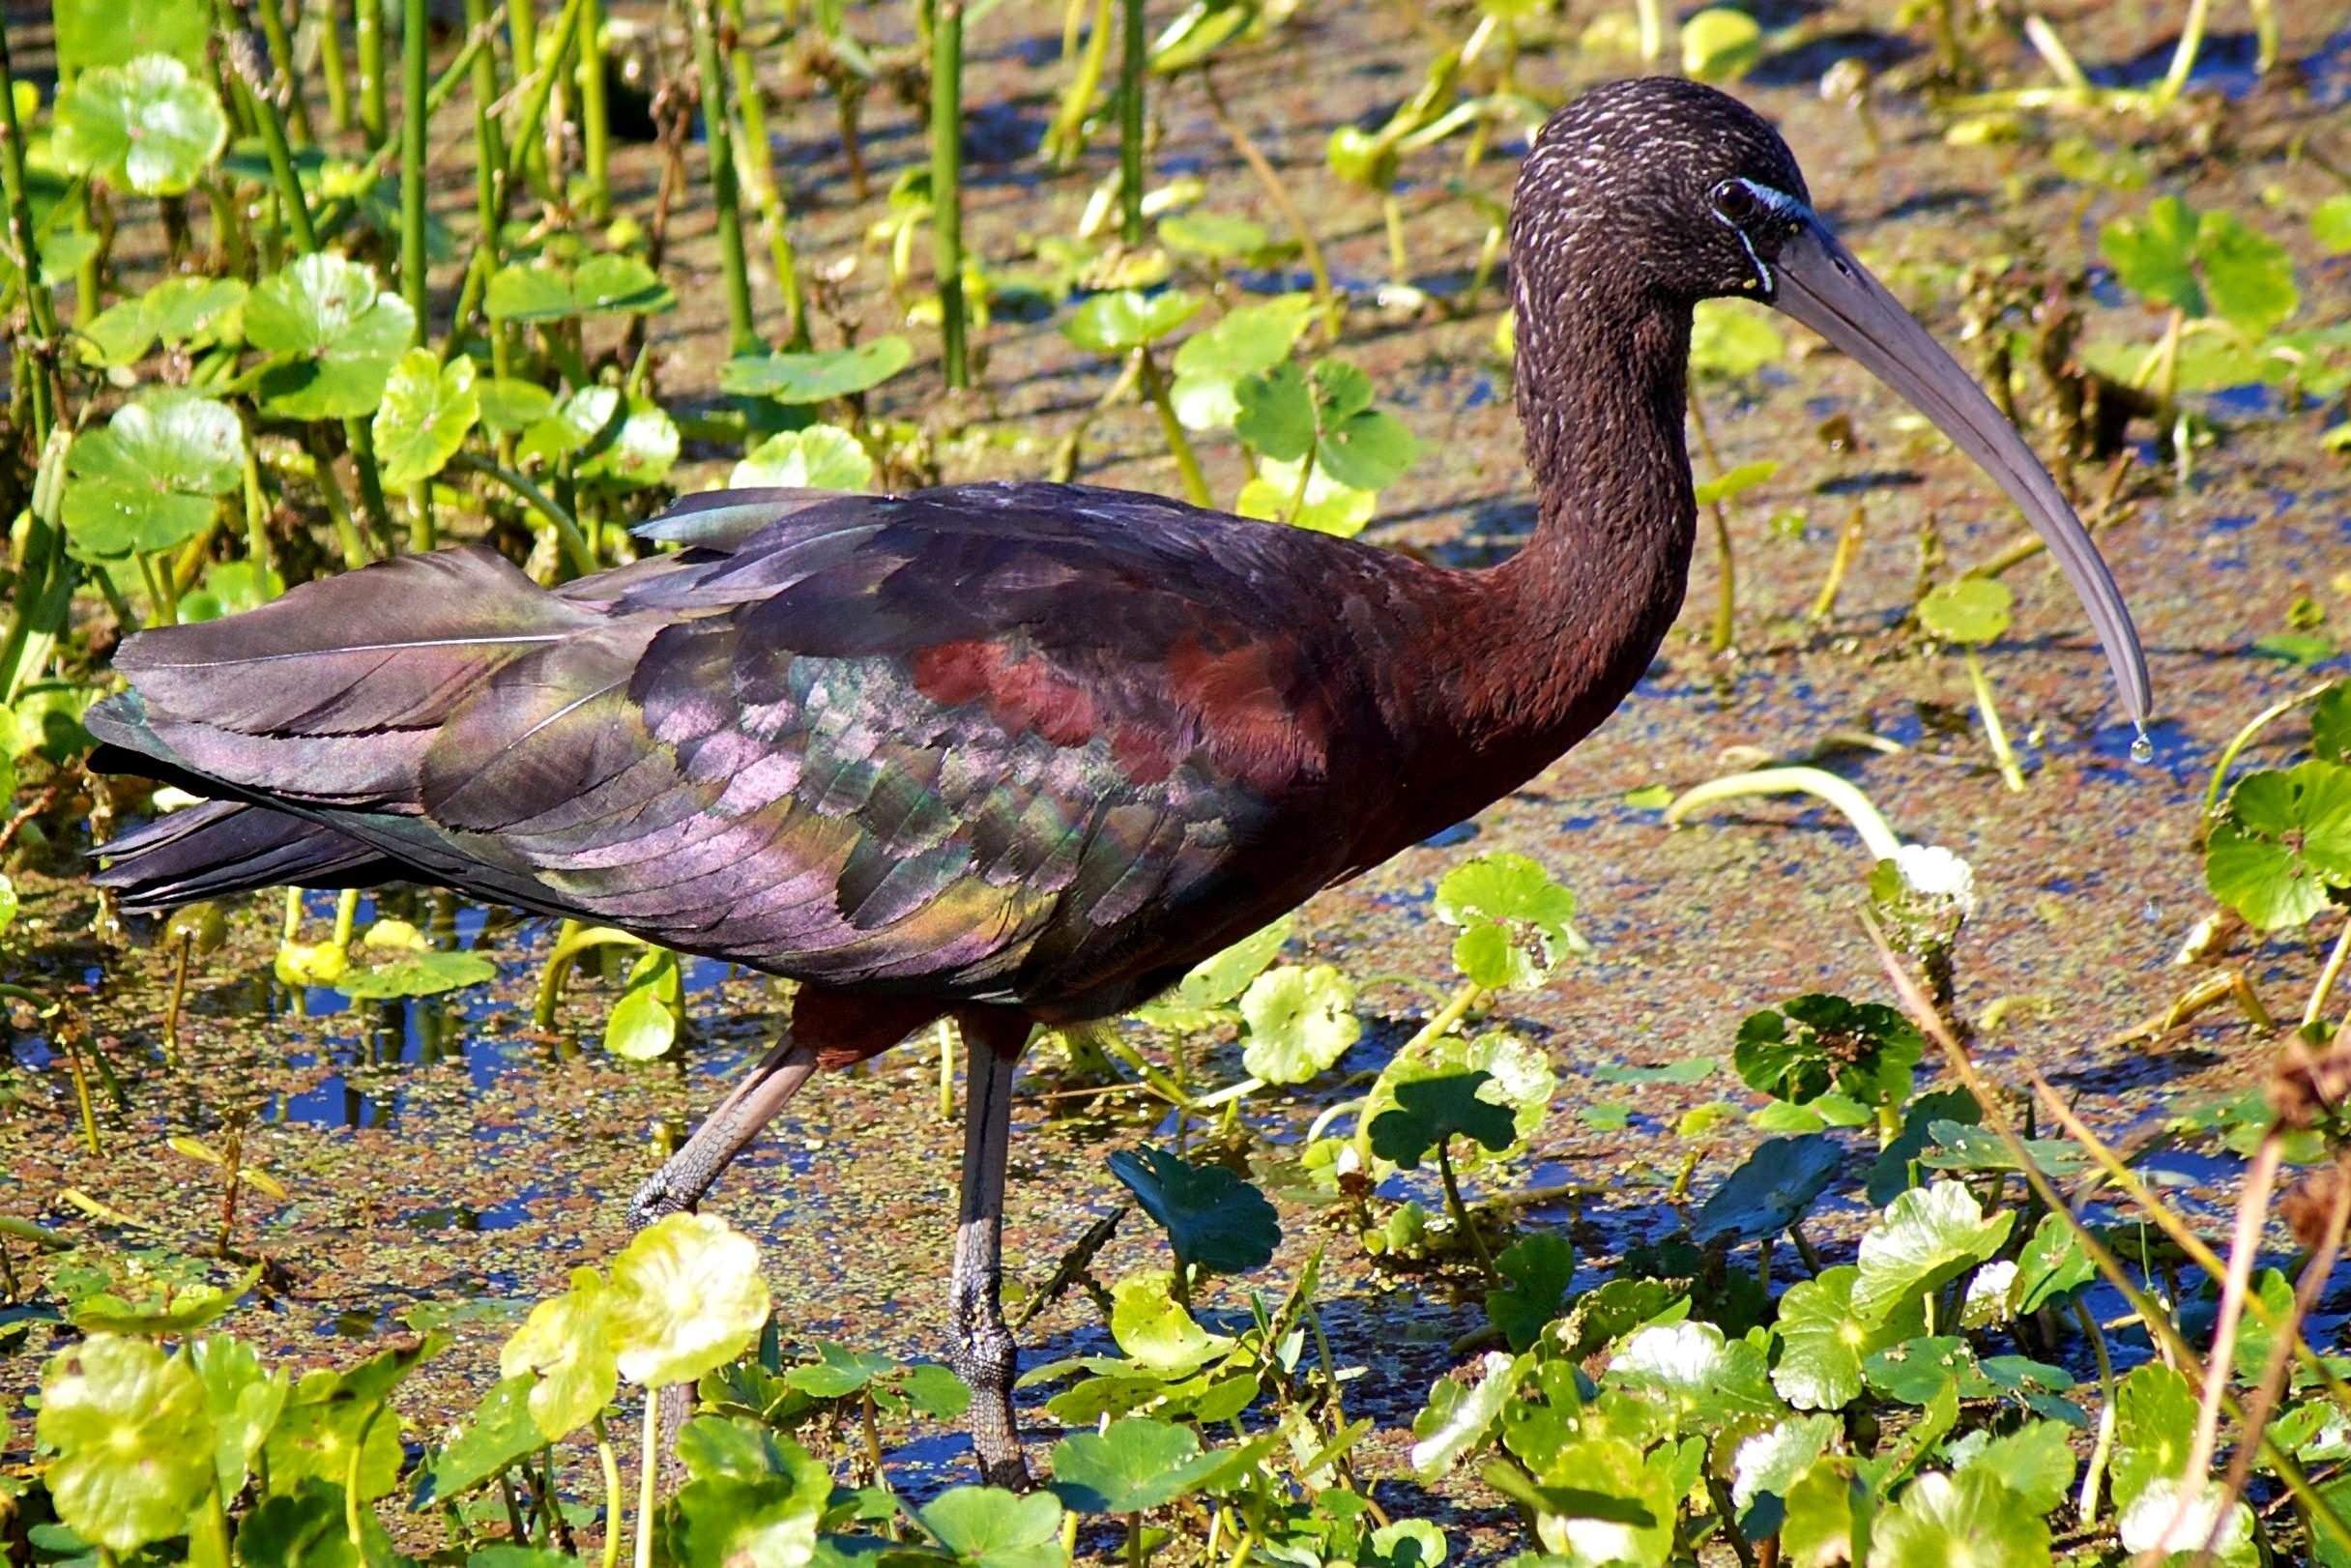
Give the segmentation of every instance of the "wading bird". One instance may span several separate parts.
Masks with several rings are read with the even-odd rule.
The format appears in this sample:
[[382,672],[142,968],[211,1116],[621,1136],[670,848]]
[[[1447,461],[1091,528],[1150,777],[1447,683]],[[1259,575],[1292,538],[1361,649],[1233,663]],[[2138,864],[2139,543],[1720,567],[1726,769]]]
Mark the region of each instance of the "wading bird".
[[817,1069],[872,1057],[944,1015],[972,1045],[961,1209],[953,1255],[951,1364],[972,1384],[974,1448],[990,1481],[1026,1479],[1010,1398],[1017,1353],[997,1303],[1012,1073],[1032,1029],[1119,1015],[1239,936],[1506,795],[1592,731],[1647,669],[1683,599],[1696,516],[1683,427],[1692,306],[1710,296],[1760,299],[1812,327],[1900,392],[1993,477],[2042,535],[2087,609],[2133,720],[2148,711],[2147,673],[2127,610],[2096,548],[2027,447],[1975,385],[1814,216],[1793,156],[1764,120],[1719,91],[1670,78],[1596,87],[1544,127],[1518,179],[1510,231],[1520,413],[1541,510],[1531,541],[1491,570],[1445,570],[1383,549],[1118,491],[1039,483],[961,485],[889,497],[747,490],[692,497],[640,532],[683,547],[547,591],[481,548],[405,557],[300,588],[247,615],[137,635],[116,656],[131,687],[91,712],[106,767],[173,781],[213,799],[113,842],[102,881],[143,909],[273,885],[344,886],[406,880],[599,924],[799,981],[785,1036],[641,1192],[639,1220],[689,1205]]

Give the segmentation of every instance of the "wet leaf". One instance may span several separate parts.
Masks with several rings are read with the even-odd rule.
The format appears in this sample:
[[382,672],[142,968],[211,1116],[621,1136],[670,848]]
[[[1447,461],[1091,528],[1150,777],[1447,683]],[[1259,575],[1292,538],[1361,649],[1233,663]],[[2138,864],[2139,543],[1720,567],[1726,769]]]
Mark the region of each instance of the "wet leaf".
[[264,405],[274,415],[298,420],[359,417],[374,412],[393,367],[410,343],[416,322],[401,297],[380,290],[372,269],[328,252],[304,255],[255,286],[245,306],[247,335],[253,346],[280,360],[262,372],[258,386]]
[[1244,375],[1234,385],[1237,413],[1233,425],[1239,438],[1258,453],[1279,461],[1294,463],[1304,458],[1314,446],[1317,432],[1315,404],[1305,374],[1296,364],[1285,362],[1267,370]]
[[1201,1451],[1199,1437],[1188,1428],[1150,1418],[1132,1415],[1113,1422],[1101,1433],[1083,1433],[1061,1439],[1052,1451],[1050,1492],[1067,1507],[1081,1513],[1135,1514],[1158,1507],[1195,1492],[1227,1466],[1232,1451]]
[[445,365],[432,350],[415,347],[401,357],[391,373],[372,424],[383,484],[392,489],[407,489],[439,474],[481,417],[475,389],[477,370],[471,358],[457,354]]
[[2193,317],[2205,313],[2204,296],[2193,267],[2196,217],[2178,196],[2166,195],[2153,202],[2141,217],[2112,219],[2100,230],[2100,250],[2125,287],[2150,301],[2171,305]]
[[1263,225],[1245,218],[1209,213],[1174,214],[1158,221],[1157,232],[1161,243],[1173,250],[1221,259],[1239,259],[1253,256],[1267,249],[1269,236]]
[[1936,586],[1918,601],[1917,611],[1921,624],[1934,636],[1948,642],[1977,645],[1996,640],[2009,629],[2014,595],[2000,580],[1987,577],[1962,577]]
[[1302,1084],[1333,1066],[1361,1034],[1353,987],[1335,966],[1319,965],[1308,968],[1285,966],[1261,973],[1240,999],[1239,1007],[1248,1029],[1243,1055],[1243,1067],[1253,1076],[1275,1085]]
[[331,982],[334,987],[354,1000],[377,1000],[438,995],[496,979],[498,966],[483,954],[461,951],[422,951],[368,968],[347,970]]
[[1399,420],[1380,410],[1361,410],[1324,427],[1317,452],[1317,463],[1340,483],[1360,490],[1376,492],[1392,483],[1419,457],[1419,442]]
[[2017,1216],[2009,1209],[1987,1218],[1974,1195],[1959,1182],[1946,1181],[1900,1195],[1863,1237],[1858,1250],[1858,1276],[1852,1292],[1852,1307],[1865,1321],[1883,1321],[1895,1311],[1993,1255],[2006,1239]]
[[244,426],[228,405],[206,397],[169,393],[120,408],[104,426],[77,435],[68,454],[68,478],[62,503],[64,524],[73,552],[83,560],[122,559],[136,551],[154,552],[173,548],[201,534],[215,519],[218,498],[240,488],[245,442]]
[[1493,1076],[1481,1070],[1464,1073],[1408,1080],[1394,1085],[1395,1107],[1379,1114],[1370,1123],[1371,1147],[1375,1155],[1408,1169],[1416,1168],[1424,1158],[1454,1137],[1468,1137],[1493,1151],[1506,1150],[1518,1140],[1514,1119],[1508,1108],[1479,1095]]
[[817,1344],[818,1361],[790,1367],[783,1375],[787,1385],[821,1399],[840,1399],[867,1388],[898,1369],[895,1361],[878,1353],[857,1351],[839,1344],[827,1341]]
[[1539,1232],[1521,1238],[1495,1257],[1495,1268],[1511,1284],[1489,1292],[1486,1298],[1487,1315],[1514,1352],[1524,1351],[1533,1345],[1547,1323],[1560,1313],[1575,1274],[1575,1250],[1567,1237]]
[[1089,296],[1062,325],[1062,334],[1077,347],[1100,355],[1120,355],[1163,338],[1196,314],[1205,303],[1197,295],[1174,288],[1153,294],[1128,289]]
[[968,1485],[948,1489],[915,1513],[915,1520],[938,1544],[971,1568],[1058,1568],[1070,1560],[1059,1542],[1063,1515],[1060,1500],[1051,1493],[1040,1491],[1022,1495],[1001,1489]]
[[759,1274],[757,1249],[749,1239],[713,1216],[681,1213],[665,1216],[639,1234],[612,1263],[610,1311],[619,1374],[634,1382],[654,1387],[691,1381],[748,1349],[767,1320],[770,1298]]
[[2301,926],[2329,906],[2333,893],[2351,886],[2351,767],[2313,759],[2286,770],[2266,770],[2247,775],[2231,790],[2225,814],[2210,832],[2205,851],[2206,883],[2213,895],[2262,931]]
[[1111,1333],[1122,1351],[1132,1360],[1154,1373],[1177,1376],[1187,1374],[1233,1347],[1232,1338],[1205,1330],[1171,1293],[1172,1276],[1152,1269],[1120,1279],[1112,1291]]
[[1278,1214],[1258,1189],[1221,1165],[1192,1165],[1179,1156],[1149,1147],[1112,1153],[1108,1162],[1112,1173],[1135,1194],[1138,1202],[1167,1233],[1180,1266],[1196,1266],[1216,1273],[1239,1273],[1256,1269],[1270,1262],[1280,1234]]
[[1785,1002],[1781,1008],[1760,1010],[1742,1021],[1733,1054],[1734,1068],[1749,1087],[1782,1100],[1804,1105],[1834,1090],[1869,1106],[1899,1104],[1908,1096],[1913,1069],[1924,1051],[1924,1037],[1897,1011],[1880,1003],[1858,1003],[1825,993],[1809,993]]
[[2118,1509],[2126,1509],[2155,1482],[2175,1480],[2185,1467],[2198,1414],[2197,1402],[2181,1372],[2152,1363],[2135,1368],[2122,1378],[2115,1392],[2115,1449],[2110,1471],[2113,1501]]
[[1479,1376],[1475,1383],[1465,1383],[1453,1378],[1439,1379],[1432,1387],[1430,1398],[1411,1425],[1416,1440],[1409,1454],[1413,1470],[1425,1483],[1445,1474],[1463,1456],[1486,1442],[1506,1407],[1517,1393],[1527,1364],[1525,1359],[1490,1351],[1480,1364]]
[[550,420],[529,431],[519,450],[532,456],[535,444],[550,422],[560,424],[575,442],[565,450],[574,456],[576,476],[582,479],[609,479],[624,488],[642,488],[662,482],[682,449],[679,429],[664,409],[647,397],[624,394],[618,388],[593,386],[574,392]]
[[765,396],[786,405],[811,404],[864,392],[895,376],[913,361],[913,345],[906,337],[891,334],[843,349],[820,352],[781,353],[729,360],[720,367],[720,389],[732,395]]
[[228,1335],[215,1334],[190,1341],[185,1352],[202,1383],[215,1433],[214,1458],[220,1495],[234,1498],[242,1489],[269,1433],[282,1410],[291,1389],[285,1375],[263,1368],[256,1350]]
[[1780,1395],[1798,1409],[1838,1410],[1858,1398],[1863,1389],[1862,1364],[1864,1357],[1920,1332],[1924,1318],[1913,1305],[1901,1307],[1882,1321],[1856,1311],[1852,1298],[1859,1272],[1853,1265],[1838,1265],[1823,1271],[1816,1279],[1798,1282],[1785,1292],[1773,1326],[1783,1348],[1770,1377]]
[[1178,1009],[1205,1010],[1223,1006],[1242,995],[1252,981],[1274,960],[1294,930],[1294,917],[1287,915],[1195,966],[1161,1001]]
[[1779,1534],[1785,1519],[1785,1496],[1836,1438],[1842,1435],[1842,1424],[1831,1414],[1814,1414],[1784,1420],[1739,1443],[1732,1460],[1732,1502],[1740,1510],[1739,1526],[1748,1539],[1758,1540]]
[[668,1053],[680,1033],[682,1008],[682,978],[676,954],[666,949],[649,948],[633,962],[623,996],[616,1001],[607,1020],[604,1035],[605,1049],[627,1060],[650,1060]]
[[814,1560],[819,1524],[832,1487],[827,1470],[791,1439],[742,1422],[705,1416],[688,1423],[679,1448],[693,1476],[673,1500],[678,1568],[798,1568]]
[[2338,682],[2329,687],[2313,704],[2310,720],[2310,748],[2317,759],[2336,764],[2351,763],[2351,682]]
[[142,1341],[100,1333],[57,1355],[44,1369],[36,1434],[39,1443],[55,1454],[42,1471],[59,1517],[86,1540],[121,1553],[182,1533],[193,1503],[214,1484],[216,1438],[204,1388],[188,1360]]
[[1681,49],[1684,73],[1698,80],[1712,82],[1734,81],[1748,73],[1762,57],[1762,33],[1757,21],[1743,12],[1723,8],[1702,10],[1682,24]]
[[214,91],[180,60],[167,55],[145,54],[119,66],[103,66],[80,73],[60,93],[55,109],[54,154],[70,172],[88,175],[122,190],[152,196],[182,194],[189,190],[226,145],[228,126]]
[[1954,1476],[1936,1472],[1921,1476],[1905,1490],[1896,1506],[1879,1515],[1872,1529],[1871,1568],[1945,1568],[1959,1560],[1984,1568],[2046,1568],[2052,1560],[2048,1526],[2017,1494],[1986,1468],[1972,1467]]
[[1844,1156],[1835,1141],[1823,1134],[1767,1140],[1710,1196],[1690,1222],[1691,1237],[1700,1245],[1736,1244],[1777,1234],[1801,1219],[1837,1175]]
[[1769,479],[1777,473],[1781,465],[1775,460],[1765,459],[1739,465],[1697,485],[1693,494],[1698,505],[1708,506],[1729,500]]
[[493,276],[484,296],[483,312],[494,322],[534,323],[602,314],[653,314],[675,308],[676,294],[644,260],[633,255],[609,253],[594,255],[572,272],[546,257],[508,263]]
[[1773,1391],[1762,1350],[1750,1341],[1727,1339],[1721,1328],[1710,1322],[1691,1321],[1644,1327],[1628,1337],[1608,1363],[1607,1385],[1645,1391],[1665,1399],[1680,1430],[1717,1439],[1758,1429],[1785,1412]]
[[2021,1497],[2029,1511],[2045,1515],[2056,1508],[2070,1493],[2076,1466],[2070,1429],[2060,1421],[2037,1420],[1996,1437],[1980,1431],[1959,1442],[1951,1447],[1957,1474],[1980,1466]]
[[1545,1121],[1558,1078],[1544,1051],[1507,1031],[1495,1030],[1471,1038],[1451,1033],[1426,1045],[1414,1059],[1397,1060],[1376,1084],[1360,1114],[1366,1127],[1398,1103],[1397,1091],[1404,1083],[1479,1073],[1491,1076],[1477,1097],[1509,1110],[1515,1136],[1509,1147],[1491,1156],[1475,1142],[1451,1150],[1457,1167],[1466,1172],[1524,1146]]
[[734,467],[728,481],[730,487],[779,486],[861,492],[871,487],[876,472],[872,457],[851,433],[836,426],[820,424],[771,435]]
[[2095,1279],[2097,1269],[2072,1230],[2054,1215],[2045,1215],[2020,1254],[2011,1294],[2014,1312],[2022,1317],[2039,1311],[2042,1307],[2063,1300]]
[[1456,963],[1472,982],[1490,989],[1530,989],[1546,981],[1566,953],[1585,950],[1583,942],[1571,923],[1577,905],[1573,893],[1555,882],[1540,863],[1524,856],[1504,852],[1478,857],[1454,867],[1437,884],[1435,909],[1440,919],[1462,929],[1453,948]]
[[473,1417],[446,1444],[433,1453],[419,1481],[418,1504],[424,1507],[451,1498],[488,1481],[553,1439],[540,1431],[531,1407],[537,1379],[526,1373],[504,1378],[484,1396]]

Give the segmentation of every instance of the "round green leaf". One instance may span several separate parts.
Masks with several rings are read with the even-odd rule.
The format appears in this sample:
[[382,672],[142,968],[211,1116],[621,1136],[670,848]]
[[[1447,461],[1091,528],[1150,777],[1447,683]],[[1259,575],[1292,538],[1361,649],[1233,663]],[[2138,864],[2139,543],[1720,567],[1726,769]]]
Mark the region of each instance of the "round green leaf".
[[767,1319],[770,1297],[759,1274],[756,1246],[715,1216],[682,1213],[666,1216],[639,1234],[612,1264],[610,1309],[619,1374],[636,1383],[654,1387],[692,1381],[750,1348]]
[[1172,250],[1221,259],[1244,258],[1265,250],[1268,243],[1267,232],[1261,223],[1235,217],[1206,213],[1175,214],[1161,219],[1156,227],[1160,241]]
[[2100,230],[2100,250],[2125,287],[2150,301],[2175,307],[2193,317],[2205,314],[2205,300],[2192,264],[2197,227],[2195,216],[2178,196],[2166,195],[2152,203],[2142,217],[2112,219]]
[[2230,214],[2205,213],[2198,226],[2197,254],[2202,267],[2206,291],[2213,312],[2250,337],[2259,337],[2280,325],[2298,309],[2299,300],[2291,260],[2285,247],[2243,223]]
[[624,488],[640,488],[658,483],[667,476],[681,450],[681,435],[670,416],[649,397],[624,394],[617,387],[590,386],[573,392],[553,414],[531,427],[517,449],[522,456],[546,460],[573,456],[578,479],[606,479]]
[[1163,1000],[1169,1004],[1181,1009],[1210,1009],[1232,1002],[1273,961],[1294,929],[1294,917],[1286,915],[1195,966]]
[[1878,1321],[1997,1253],[2015,1223],[2015,1210],[2005,1210],[1987,1218],[1972,1191],[1958,1181],[1944,1181],[1901,1194],[1861,1239],[1851,1304],[1864,1320]]
[[1762,53],[1761,26],[1744,12],[1720,7],[1698,12],[1683,23],[1681,37],[1683,73],[1700,81],[1731,81],[1743,75],[1760,60]]
[[1174,1154],[1148,1147],[1138,1151],[1115,1151],[1107,1160],[1112,1173],[1135,1193],[1138,1202],[1167,1233],[1179,1263],[1218,1273],[1243,1273],[1270,1263],[1280,1234],[1278,1214],[1257,1188],[1221,1165],[1194,1165]]
[[44,1372],[36,1438],[55,1454],[44,1472],[58,1516],[85,1540],[122,1553],[185,1532],[190,1509],[215,1482],[215,1434],[204,1387],[188,1361],[145,1341],[100,1333],[52,1358]]
[[1175,1376],[1187,1375],[1233,1345],[1231,1338],[1205,1330],[1172,1294],[1172,1277],[1164,1271],[1146,1270],[1120,1279],[1113,1289],[1110,1326],[1115,1341],[1127,1356],[1151,1372]]
[[1354,988],[1334,966],[1320,965],[1309,968],[1285,966],[1259,973],[1238,1003],[1248,1029],[1242,1063],[1250,1074],[1269,1084],[1301,1084],[1331,1067],[1358,1038],[1362,1028],[1354,1010]]
[[122,407],[103,428],[80,434],[71,447],[62,510],[68,538],[74,554],[85,560],[119,559],[134,552],[168,549],[197,536],[214,518],[217,499],[241,485],[245,440],[244,426],[229,406],[209,398],[172,395]]
[[1262,456],[1292,464],[1304,458],[1316,442],[1316,407],[1304,373],[1296,364],[1283,361],[1267,370],[1243,375],[1233,386],[1237,413],[1233,424],[1238,437]]
[[1844,1158],[1836,1141],[1823,1134],[1767,1140],[1712,1194],[1690,1222],[1691,1238],[1700,1245],[1736,1244],[1778,1234],[1802,1218],[1836,1175]]
[[1419,455],[1419,442],[1400,421],[1382,411],[1366,410],[1354,413],[1323,432],[1316,459],[1336,481],[1358,490],[1377,492],[1394,481]]
[[781,353],[729,360],[720,369],[720,389],[733,395],[764,396],[788,405],[810,404],[865,392],[895,375],[913,361],[913,344],[903,336],[888,335],[851,347],[827,352]]
[[1897,1506],[1879,1515],[1872,1527],[1870,1561],[1872,1568],[1945,1568],[1961,1561],[1979,1568],[2045,1568],[2053,1560],[2048,1526],[2024,1500],[1986,1467],[1974,1466],[1950,1475],[1934,1471],[1920,1477],[1904,1491]]
[[1981,644],[1995,640],[2008,630],[2014,595],[2004,583],[1988,577],[1964,577],[1938,585],[1920,599],[1917,608],[1920,621],[1930,633],[1949,643]]
[[273,414],[299,420],[359,417],[375,411],[392,368],[413,338],[415,316],[400,296],[379,290],[373,270],[332,253],[318,252],[303,256],[257,285],[246,304],[246,329],[250,343],[282,361],[265,369],[258,384],[264,404]]
[[1923,1327],[1923,1315],[1915,1304],[1898,1309],[1882,1321],[1855,1311],[1851,1295],[1860,1271],[1849,1264],[1825,1269],[1816,1279],[1797,1282],[1785,1292],[1773,1326],[1782,1348],[1771,1375],[1775,1388],[1793,1408],[1812,1410],[1839,1410],[1862,1394],[1862,1362],[1866,1356],[1916,1335]]
[[731,487],[780,486],[853,491],[868,490],[876,475],[875,465],[864,448],[847,431],[836,426],[820,424],[771,435],[733,469],[728,482]]
[[1404,1080],[1393,1085],[1394,1104],[1370,1121],[1371,1149],[1378,1157],[1408,1169],[1416,1168],[1422,1160],[1454,1137],[1466,1137],[1494,1151],[1508,1150],[1516,1141],[1516,1125],[1509,1108],[1479,1096],[1492,1076],[1481,1070]]
[[1436,890],[1435,911],[1443,922],[1463,928],[1454,949],[1454,958],[1469,980],[1490,989],[1529,989],[1546,981],[1563,955],[1583,946],[1571,922],[1577,905],[1573,893],[1553,881],[1543,865],[1524,856],[1505,852],[1475,857],[1454,868],[1439,881]]
[[2351,193],[2337,193],[2323,200],[2312,209],[2309,219],[2312,236],[2321,247],[2334,253],[2351,252]]
[[1198,1437],[1189,1428],[1146,1417],[1128,1417],[1113,1422],[1103,1433],[1084,1433],[1063,1439],[1051,1451],[1052,1492],[1066,1506],[1082,1513],[1134,1514],[1156,1508],[1192,1493],[1226,1466],[1227,1454],[1201,1451]]
[[916,1514],[916,1520],[938,1544],[970,1568],[1059,1568],[1069,1560],[1059,1544],[1063,1507],[1051,1492],[1036,1492],[1022,1495],[1001,1489],[963,1485],[945,1491]]
[[1197,313],[1205,302],[1198,296],[1181,290],[1168,290],[1149,295],[1131,289],[1092,295],[1062,325],[1063,335],[1075,345],[1089,352],[1105,355],[1121,354],[1163,338]]
[[491,321],[501,323],[530,323],[566,319],[576,312],[569,283],[560,267],[544,256],[505,264],[492,276],[483,296],[483,311]]
[[372,424],[383,484],[392,489],[406,489],[439,474],[480,418],[480,405],[475,392],[477,370],[471,358],[459,354],[445,365],[430,349],[415,348],[405,352],[391,373]]
[[427,950],[402,956],[391,962],[363,969],[348,969],[332,982],[334,988],[354,1000],[378,1000],[437,995],[486,982],[498,976],[495,962],[475,952]]
[[168,55],[147,54],[121,65],[85,71],[60,95],[56,107],[55,154],[68,169],[142,195],[175,195],[187,192],[226,146],[227,121],[211,87],[193,75],[186,64]]
[[2206,882],[2213,895],[2263,931],[2301,926],[2327,907],[2335,893],[2351,886],[2351,767],[2313,759],[2286,770],[2267,770],[2247,775],[2232,789],[2225,816],[2211,831],[2205,851]]

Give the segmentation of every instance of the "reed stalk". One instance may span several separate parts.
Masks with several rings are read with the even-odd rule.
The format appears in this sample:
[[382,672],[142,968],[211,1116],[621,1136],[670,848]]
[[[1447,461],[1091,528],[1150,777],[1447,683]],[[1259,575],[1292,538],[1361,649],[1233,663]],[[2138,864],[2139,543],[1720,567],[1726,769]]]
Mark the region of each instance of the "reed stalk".
[[935,0],[931,31],[933,54],[931,107],[931,156],[935,275],[941,307],[943,373],[950,390],[969,385],[966,305],[963,287],[961,102],[963,41],[963,0]]

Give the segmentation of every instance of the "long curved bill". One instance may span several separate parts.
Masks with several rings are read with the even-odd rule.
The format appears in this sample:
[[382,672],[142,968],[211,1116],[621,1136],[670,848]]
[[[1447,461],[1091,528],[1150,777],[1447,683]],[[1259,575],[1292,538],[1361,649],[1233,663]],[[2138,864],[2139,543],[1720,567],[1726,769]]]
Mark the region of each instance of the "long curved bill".
[[2109,570],[2076,515],[2026,444],[1975,382],[1808,209],[1766,270],[1773,306],[1814,330],[1887,384],[1932,422],[1998,483],[2045,540],[2088,614],[2131,718],[2143,729],[2152,698],[2144,655],[2131,615]]

